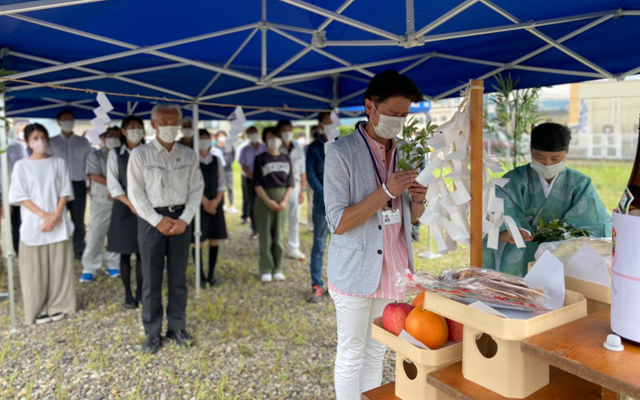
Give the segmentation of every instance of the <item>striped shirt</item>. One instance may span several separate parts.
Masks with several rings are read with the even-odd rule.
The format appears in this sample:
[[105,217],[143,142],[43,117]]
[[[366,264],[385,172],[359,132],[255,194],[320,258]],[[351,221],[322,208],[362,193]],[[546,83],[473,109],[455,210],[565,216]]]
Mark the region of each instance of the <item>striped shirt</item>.
[[[395,284],[398,274],[405,274],[405,269],[409,267],[409,255],[406,240],[404,222],[391,225],[383,225],[383,256],[381,277],[377,290],[372,294],[365,296],[358,296],[340,291],[329,282],[328,286],[330,291],[347,296],[362,297],[396,300],[404,300],[404,290],[397,288]],[[394,170],[393,165],[393,156],[396,146],[395,140],[392,141],[392,149],[386,153],[384,145],[373,140],[366,132],[364,128],[365,124],[361,124],[358,128],[363,134],[375,160],[375,165],[372,160],[372,174],[375,174],[376,164],[379,172],[383,179],[388,180]],[[392,201],[393,206],[400,212],[400,220],[405,221],[402,217],[402,195]],[[376,177],[377,187],[382,185]],[[357,131],[352,134],[359,134]]]

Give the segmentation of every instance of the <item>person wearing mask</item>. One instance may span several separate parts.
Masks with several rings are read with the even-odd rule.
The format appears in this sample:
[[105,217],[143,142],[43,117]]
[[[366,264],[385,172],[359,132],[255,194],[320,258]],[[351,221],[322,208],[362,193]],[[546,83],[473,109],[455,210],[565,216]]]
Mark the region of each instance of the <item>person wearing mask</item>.
[[287,208],[289,229],[288,238],[288,248],[287,257],[299,261],[303,261],[307,258],[300,250],[299,227],[299,216],[300,206],[303,202],[304,198],[304,192],[306,185],[306,169],[304,152],[293,140],[293,128],[290,120],[279,120],[277,127],[283,143],[280,152],[289,156],[292,166],[292,172],[294,179],[294,186],[289,197],[289,203]]
[[254,215],[259,233],[260,253],[259,267],[262,282],[281,281],[286,280],[282,268],[282,261],[284,250],[284,232],[287,216],[287,206],[294,184],[294,180],[291,163],[289,157],[281,152],[282,142],[278,129],[274,127],[268,127],[263,130],[262,136],[263,142],[267,143],[267,151],[257,156],[255,160],[252,180],[257,195],[254,206]]
[[247,218],[251,218],[251,228],[252,230],[251,239],[257,239],[259,235],[256,225],[256,221],[253,214],[256,193],[253,182],[254,172],[254,165],[256,157],[267,151],[267,146],[261,143],[257,128],[249,127],[246,132],[249,140],[249,144],[242,148],[239,158],[239,162],[244,173],[243,180],[243,189],[246,193],[246,203],[245,201],[246,209],[242,219],[245,224]]
[[307,299],[308,303],[318,303],[322,297],[324,290],[324,283],[322,280],[322,272],[323,260],[328,234],[325,210],[323,181],[324,175],[325,153],[325,144],[328,138],[324,133],[323,124],[331,125],[330,113],[324,112],[320,112],[318,118],[319,125],[313,127],[314,141],[306,147],[307,152],[306,159],[306,169],[309,186],[312,190],[313,198],[312,216],[313,236],[313,243],[311,253],[310,271],[311,279],[311,293]]
[[224,167],[225,175],[226,188],[228,192],[229,205],[228,212],[231,214],[237,214],[238,212],[234,205],[234,199],[233,186],[234,182],[233,169],[233,165],[236,155],[235,149],[232,144],[227,144],[228,134],[223,131],[218,131],[216,138],[216,147],[222,152],[225,163]]
[[[10,177],[16,163],[20,160],[29,157],[26,143],[24,137],[24,129],[28,124],[18,124],[15,128],[15,138],[10,140],[7,152],[9,167],[9,175]],[[13,244],[16,255],[19,255],[19,250],[21,218],[21,214],[19,206],[15,207],[11,205],[11,219]]]
[[[109,151],[107,166],[107,184],[110,195],[113,200],[113,208],[108,235],[107,251],[120,254],[120,270],[125,292],[125,309],[136,309],[142,301],[142,288],[143,284],[142,265],[138,242],[138,217],[137,212],[127,194],[127,169],[131,152],[143,143],[145,134],[143,120],[137,116],[127,116],[123,121],[121,127],[124,143],[121,147],[114,148]],[[134,298],[131,288],[131,257],[136,254],[136,294]]]
[[57,121],[61,129],[61,134],[50,139],[50,155],[61,158],[66,161],[73,187],[74,193],[74,200],[68,203],[68,207],[72,221],[75,227],[73,240],[74,246],[74,252],[77,258],[81,258],[86,246],[85,241],[86,230],[84,221],[86,208],[87,187],[85,169],[86,171],[86,162],[93,149],[88,140],[73,133],[75,122],[75,117],[72,111],[67,109],[63,109],[57,113]]
[[[204,182],[204,190],[200,209],[201,217],[201,229],[200,244],[202,248],[204,240],[209,242],[209,266],[208,273],[205,277],[204,267],[201,268],[201,287],[206,288],[207,282],[211,288],[216,284],[215,273],[215,267],[217,262],[219,245],[219,240],[227,239],[227,234],[223,208],[224,198],[224,194],[226,190],[226,181],[224,168],[221,161],[216,157],[211,154],[210,150],[212,146],[210,135],[206,129],[200,129],[199,134],[199,149],[200,167]],[[196,239],[194,234],[193,242],[195,243]],[[195,258],[195,247],[194,249],[194,260]]]
[[73,200],[74,194],[67,165],[63,159],[48,155],[49,137],[47,130],[41,124],[30,124],[25,129],[25,139],[31,152],[30,156],[17,162],[13,170],[9,198],[11,205],[21,205],[22,217],[19,270],[23,301],[25,324],[42,324],[63,319],[65,315],[75,313],[76,309],[76,294],[74,280],[74,252],[71,237],[75,227],[67,215],[66,205],[68,200]]
[[193,121],[191,117],[185,117],[182,119],[181,128],[182,137],[180,143],[186,147],[193,148],[193,142],[195,134],[195,130],[193,126]]
[[162,284],[165,267],[165,257],[168,280],[168,303],[167,308],[168,330],[165,337],[182,346],[192,346],[194,339],[186,330],[186,309],[187,301],[186,270],[192,233],[190,224],[200,205],[204,186],[197,155],[193,150],[175,142],[179,132],[182,113],[179,106],[171,104],[158,104],[152,109],[151,124],[156,131],[156,140],[136,148],[131,152],[127,173],[127,191],[128,197],[139,216],[138,223],[138,240],[142,263],[143,277],[142,318],[147,338],[143,345],[143,352],[154,353],[160,349],[163,316],[162,295]]
[[483,256],[483,266],[518,276],[524,276],[528,270],[528,263],[534,260],[539,244],[532,241],[531,234],[539,224],[540,220],[547,223],[555,219],[565,220],[569,224],[585,230],[595,237],[612,237],[612,222],[611,217],[599,196],[590,178],[579,172],[565,166],[564,162],[568,153],[571,136],[570,130],[562,125],[551,123],[544,123],[535,127],[531,133],[531,163],[516,168],[503,176],[510,181],[503,188],[496,187],[496,196],[504,200],[504,214],[514,219],[526,244],[526,248],[518,249],[511,234],[504,225],[499,236],[499,244],[497,250],[487,248],[485,238]]
[[401,133],[412,102],[419,102],[423,97],[414,83],[408,78],[390,70],[372,77],[364,96],[364,105],[368,120],[357,125],[355,132],[332,143],[327,149],[326,164],[332,167],[325,170],[324,183],[325,202],[328,224],[331,234],[328,259],[329,290],[335,305],[337,320],[337,353],[335,363],[334,380],[337,400],[360,400],[361,393],[380,386],[386,347],[370,337],[373,319],[379,317],[388,303],[404,300],[404,291],[395,286],[396,275],[413,269],[411,225],[416,224],[425,210],[426,187],[415,182],[418,170],[398,171],[397,143],[394,138]]
[[102,142],[101,149],[92,153],[87,160],[87,174],[91,184],[90,194],[91,198],[88,242],[82,257],[83,273],[79,282],[93,282],[104,261],[107,274],[114,279],[120,276],[120,254],[105,250],[105,244],[111,221],[113,202],[107,187],[107,164],[109,151],[121,146],[121,135],[119,127],[112,127],[99,136]]

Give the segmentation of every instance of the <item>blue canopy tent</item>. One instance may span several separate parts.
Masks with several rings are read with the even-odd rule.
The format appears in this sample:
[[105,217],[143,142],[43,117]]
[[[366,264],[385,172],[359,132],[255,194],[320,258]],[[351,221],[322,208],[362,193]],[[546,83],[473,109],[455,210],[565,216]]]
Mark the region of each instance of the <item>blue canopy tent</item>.
[[[116,119],[128,114],[148,115],[153,102],[178,100],[198,118],[228,119],[236,105],[243,105],[246,117],[254,119],[288,118],[297,119],[314,118],[316,111],[360,106],[369,78],[391,67],[415,80],[428,101],[454,96],[472,79],[482,79],[490,89],[497,74],[509,71],[522,88],[599,79],[621,79],[640,72],[640,42],[634,39],[640,32],[640,0],[604,0],[515,2],[508,0],[403,1],[367,0],[247,0],[204,2],[179,2],[168,0],[0,0],[0,54],[3,69],[18,71],[5,77],[6,93],[0,95],[0,108],[7,102],[6,116],[53,117],[61,107],[72,107],[79,118],[92,118],[96,94],[85,90],[106,92],[115,107],[111,113]],[[6,156],[2,157],[4,192],[8,183]],[[0,148],[6,148],[6,132],[0,127]],[[10,262],[12,246],[7,247]]]

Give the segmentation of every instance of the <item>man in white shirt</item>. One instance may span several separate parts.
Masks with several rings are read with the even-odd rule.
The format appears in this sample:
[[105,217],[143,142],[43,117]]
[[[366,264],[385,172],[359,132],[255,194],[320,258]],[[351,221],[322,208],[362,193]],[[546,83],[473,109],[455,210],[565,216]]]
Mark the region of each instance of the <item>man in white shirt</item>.
[[138,214],[138,237],[143,273],[142,317],[147,338],[143,345],[143,352],[156,353],[161,345],[161,333],[163,317],[162,298],[162,282],[165,265],[165,256],[168,281],[168,304],[167,308],[168,330],[164,338],[175,340],[178,345],[189,346],[193,343],[193,338],[186,330],[185,315],[187,302],[186,269],[192,232],[190,224],[200,207],[204,186],[198,156],[194,150],[174,142],[179,132],[182,114],[179,106],[170,104],[158,104],[152,109],[151,124],[156,131],[156,140],[134,149],[130,155],[127,177],[129,198]]
[[58,112],[57,117],[57,121],[61,128],[61,134],[50,139],[50,154],[65,160],[69,170],[69,174],[73,187],[75,200],[67,203],[67,204],[72,221],[76,227],[73,234],[74,252],[77,258],[81,257],[85,248],[85,234],[86,234],[84,221],[86,206],[86,197],[87,193],[86,178],[86,161],[92,151],[90,143],[84,138],[73,133],[75,118],[71,110],[65,109]]
[[[15,128],[15,138],[9,140],[8,145],[7,152],[9,167],[9,177],[12,174],[13,168],[17,161],[18,161],[29,156],[24,138],[24,128],[27,124],[18,124]],[[21,215],[20,206],[11,206],[11,213],[12,235],[15,254],[18,254],[20,238]]]
[[102,143],[101,149],[91,153],[87,160],[87,174],[91,182],[91,189],[90,194],[91,198],[89,232],[88,242],[82,257],[83,273],[79,282],[92,282],[104,262],[107,274],[112,278],[120,277],[120,254],[105,251],[105,241],[110,227],[113,202],[107,187],[107,163],[110,150],[121,146],[120,129],[113,126],[100,136]]

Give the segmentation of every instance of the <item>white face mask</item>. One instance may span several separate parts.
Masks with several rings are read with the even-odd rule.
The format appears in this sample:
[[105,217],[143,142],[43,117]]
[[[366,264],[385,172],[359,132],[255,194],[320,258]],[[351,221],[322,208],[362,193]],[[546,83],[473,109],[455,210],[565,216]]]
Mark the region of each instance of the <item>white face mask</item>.
[[211,139],[199,139],[199,149],[203,151],[208,151],[212,146]]
[[268,149],[272,151],[277,150],[282,146],[282,139],[278,138],[270,138],[272,139],[268,139],[267,143]]
[[75,121],[71,121],[67,120],[68,121],[59,121],[62,131],[67,132],[72,132],[74,128],[75,124]]
[[128,129],[126,130],[127,134],[127,138],[130,142],[134,144],[138,144],[144,137],[144,130],[142,129]]
[[34,153],[40,154],[44,154],[47,152],[48,146],[46,141],[41,139],[36,139],[38,140],[30,140],[29,142],[29,146]]
[[293,137],[293,132],[291,131],[287,131],[282,133],[282,141],[286,143],[288,143],[292,141]]
[[175,142],[176,138],[178,135],[180,128],[179,126],[162,126],[158,127],[158,134],[161,140],[165,142],[166,143],[171,143]]
[[193,137],[195,132],[193,128],[182,128],[181,130],[184,138],[191,138]]
[[119,138],[115,138],[111,137],[110,138],[106,138],[105,143],[107,148],[109,149],[113,149],[121,146],[122,144],[121,140]]
[[248,138],[251,143],[258,143],[259,139],[259,137],[258,133],[252,133],[248,135]]
[[227,140],[226,137],[222,136],[220,136],[219,138],[218,136],[217,143],[221,145],[225,144]]
[[540,163],[534,159],[532,159],[531,164],[531,168],[539,174],[542,178],[547,179],[551,179],[555,177],[563,171],[564,171],[566,167],[564,161],[559,163],[547,166]]
[[406,117],[393,117],[385,115],[380,114],[375,106],[374,107],[375,111],[379,114],[379,121],[377,127],[372,123],[375,133],[380,137],[386,139],[393,139],[401,133],[406,121]]

